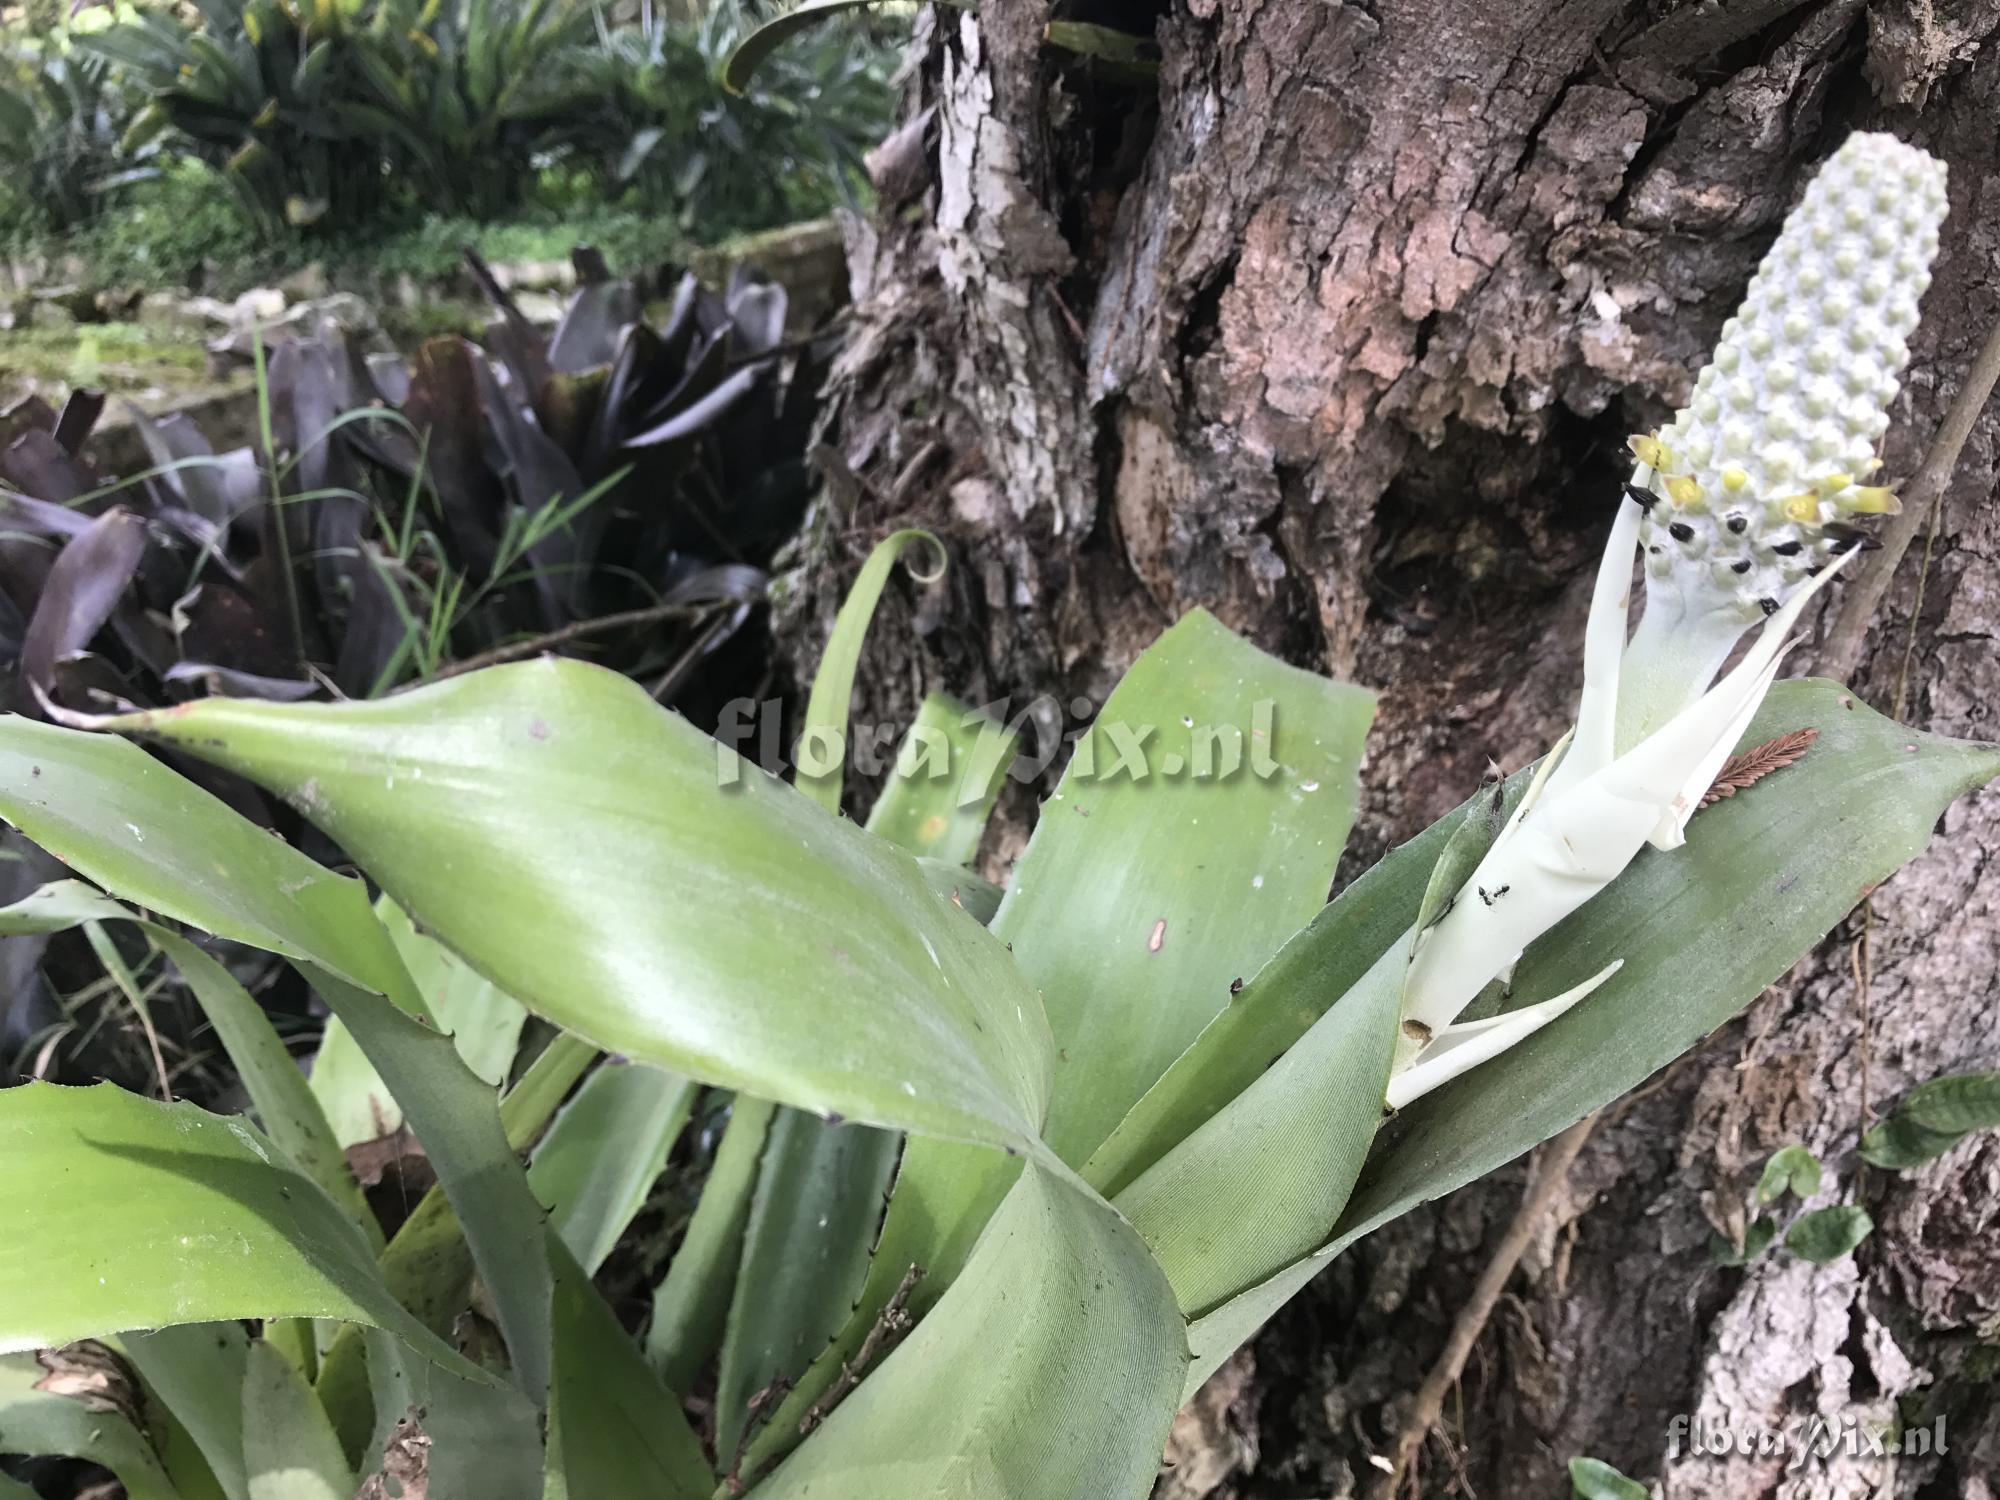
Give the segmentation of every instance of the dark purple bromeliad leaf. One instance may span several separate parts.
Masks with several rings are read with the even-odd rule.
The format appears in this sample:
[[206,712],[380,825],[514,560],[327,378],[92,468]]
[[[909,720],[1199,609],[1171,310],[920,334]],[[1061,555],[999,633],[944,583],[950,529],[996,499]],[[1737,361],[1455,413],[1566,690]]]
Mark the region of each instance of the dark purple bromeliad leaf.
[[83,648],[110,618],[136,573],[148,545],[145,521],[128,510],[116,508],[105,513],[64,547],[49,571],[27,626],[21,652],[15,705],[22,713],[39,716],[60,659]]
[[150,466],[132,479],[97,473],[84,444],[105,403],[98,393],[78,392],[59,411],[35,397],[0,415],[0,669],[13,663],[16,701],[33,710],[47,694],[73,708],[170,703],[207,692],[290,700],[326,686],[368,696],[439,667],[563,632],[561,646],[635,673],[661,694],[688,691],[761,601],[767,560],[802,515],[810,481],[805,456],[818,386],[832,350],[826,340],[788,338],[785,291],[739,272],[720,293],[682,276],[657,327],[643,322],[646,288],[611,277],[598,253],[577,253],[577,290],[553,332],[537,331],[488,266],[471,262],[498,315],[487,349],[455,336],[428,340],[411,359],[350,348],[331,333],[275,345],[265,368],[273,449],[217,450],[186,414],[130,415]]

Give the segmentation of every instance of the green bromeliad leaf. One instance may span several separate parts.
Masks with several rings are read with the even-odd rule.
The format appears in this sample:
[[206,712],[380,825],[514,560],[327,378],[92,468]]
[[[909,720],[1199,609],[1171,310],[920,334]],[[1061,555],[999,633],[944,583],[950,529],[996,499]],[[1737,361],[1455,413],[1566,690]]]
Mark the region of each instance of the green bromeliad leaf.
[[[1234,982],[1252,974],[1321,908],[1354,815],[1361,749],[1373,710],[1372,695],[1289,667],[1238,638],[1207,613],[1195,610],[1144,652],[1108,699],[1047,804],[992,927],[1044,998],[1060,1050],[1048,1137],[1067,1160],[1082,1161],[1214,1018],[1232,1013]],[[869,1278],[856,1312],[752,1444],[745,1473],[754,1472],[796,1440],[799,1419],[855,1352],[912,1263],[925,1269],[911,1302],[920,1311],[944,1293],[1015,1176],[1012,1164],[945,1141],[912,1139],[906,1150]],[[1276,1052],[1258,1057],[1252,1077]]]
[[555,1359],[545,1500],[590,1500],[594,1497],[644,1496],[649,1500],[707,1500],[713,1481],[699,1444],[675,1396],[665,1388],[585,1274],[559,1242],[551,1246],[555,1264]]
[[1050,1046],[1038,999],[994,938],[926,884],[913,861],[727,753],[615,672],[554,659],[476,672],[387,700],[307,706],[214,698],[118,722],[238,771],[289,798],[331,834],[422,926],[523,1004],[608,1049],[825,1114],[1033,1151],[1047,1094]]
[[[898,1133],[779,1107],[768,1124],[717,1359],[715,1445],[720,1466],[730,1470],[761,1404],[758,1393],[792,1385],[849,1320],[868,1274],[890,1180],[903,1144]],[[959,866],[973,859],[1012,752],[1012,736],[945,698],[926,698],[865,823],[869,833],[919,858],[933,889],[982,920],[969,876]],[[938,548],[926,532],[902,531],[877,544],[843,602],[813,680],[800,739],[798,787],[830,811],[840,810],[843,774],[810,764],[832,744],[856,749],[850,718],[855,677],[869,625],[896,560],[918,543]],[[734,1191],[730,1177],[720,1173],[719,1191]],[[952,883],[940,884],[938,865],[946,865]]]
[[795,1110],[779,1109],[771,1124],[742,1240],[741,1256],[720,1356],[716,1396],[716,1447],[725,1459],[736,1454],[757,1394],[779,1381],[794,1381],[838,1332],[864,1282],[876,1230],[881,1222],[884,1192],[901,1143],[896,1134],[853,1125],[833,1125]]
[[754,1493],[771,1500],[1009,1500],[1026,1495],[1135,1500],[1151,1489],[1179,1393],[1185,1361],[1180,1320],[1164,1278],[1129,1227],[1100,1202],[1033,1164],[1019,1176],[963,1273],[923,1322]]
[[[1567,989],[1622,956],[1625,966],[1595,994],[1532,1037],[1405,1110],[1381,1132],[1348,1204],[1321,1248],[1193,1323],[1194,1381],[1209,1373],[1344,1247],[1411,1208],[1489,1172],[1628,1091],[1738,1012],[1805,954],[1870,890],[1923,849],[1944,806],[2000,773],[2000,749],[1914,732],[1876,714],[1836,684],[1814,680],[1778,684],[1743,738],[1751,746],[1808,726],[1820,733],[1805,759],[1696,815],[1681,851],[1647,851],[1610,887],[1528,950],[1515,974],[1515,994],[1527,1000]],[[1424,873],[1413,868],[1400,894],[1381,887],[1377,897],[1415,916]]]
[[1060,1058],[1046,1135],[1062,1159],[1080,1164],[1230,999],[1232,982],[1250,975],[1322,907],[1354,817],[1362,746],[1373,715],[1373,695],[1282,664],[1241,640],[1205,612],[1195,610],[1157,639],[1133,665],[1083,738],[1014,875],[994,928],[1044,995]]
[[223,1045],[267,1135],[344,1210],[373,1246],[380,1247],[381,1234],[314,1095],[264,1011],[218,961],[185,938],[155,923],[143,921],[134,912],[78,881],[59,881],[45,885],[0,913],[0,934],[61,930],[81,922],[119,920],[136,924],[173,962]]
[[[147,1439],[123,1414],[95,1411],[76,1398],[35,1388],[49,1375],[31,1353],[0,1355],[0,1455],[73,1457],[100,1464],[115,1474],[129,1500],[183,1500]],[[21,1491],[33,1500],[33,1491]]]
[[146,1333],[126,1333],[117,1340],[118,1346],[158,1403],[181,1429],[228,1500],[245,1500],[248,1486],[245,1461],[243,1391],[251,1337],[240,1322],[183,1323]]
[[993,808],[1017,749],[1017,735],[942,693],[927,696],[900,748],[895,766],[868,814],[867,829],[912,854],[953,866],[969,866],[975,859]]
[[692,1390],[699,1371],[721,1344],[741,1260],[742,1246],[764,1150],[779,1106],[740,1093],[732,1103],[730,1116],[694,1212],[667,1275],[657,1289],[645,1348],[648,1362],[669,1388],[680,1394]]
[[495,1304],[520,1384],[538,1404],[547,1385],[549,1274],[536,1204],[500,1125],[493,1090],[470,1072],[448,1038],[421,1021],[422,1002],[360,882],[333,875],[130,743],[8,716],[0,719],[0,814],[45,849],[122,898],[226,938],[264,948],[290,959],[338,1015],[403,1106],[453,1204]]
[[[874,548],[848,591],[815,671],[800,738],[797,787],[830,811],[838,811],[842,800],[852,697],[860,658],[867,631],[896,562],[909,550],[920,545],[941,554],[940,544],[927,532],[910,528],[891,534]],[[809,762],[820,757],[831,763],[820,767]]]
[[[419,1201],[380,1257],[377,1269],[396,1300],[433,1332],[446,1336],[468,1301],[475,1271],[474,1259],[447,1195],[434,1187]],[[573,1037],[560,1033],[543,1049],[501,1101],[499,1115],[509,1151],[526,1150],[540,1136],[564,1098],[598,1055],[597,1050]],[[346,1445],[357,1453],[369,1430],[370,1398],[366,1349],[373,1331],[352,1325],[342,1328],[321,1358],[316,1390]]]
[[1347,1202],[1381,1120],[1396,1038],[1404,973],[1402,946],[1399,942],[1300,1039],[1239,1095],[1122,1191],[1115,1201],[1157,1256],[1185,1312],[1205,1313],[1317,1247]]
[[698,1087],[691,1080],[645,1065],[608,1062],[593,1072],[561,1111],[537,1149],[529,1171],[530,1186],[551,1212],[551,1225],[588,1275],[594,1275],[643,1205],[690,1113]]
[[[527,1014],[518,1003],[463,965],[441,945],[416,930],[406,915],[385,898],[375,908],[410,973],[412,991],[431,1023],[450,1033],[456,1049],[477,1076],[496,1088],[508,1077]],[[330,1019],[312,1066],[311,1085],[343,1147],[376,1139],[403,1126],[405,1113],[344,1024],[336,1017]]]
[[[1083,1167],[1084,1178],[1112,1197],[1245,1090],[1310,1030],[1330,1006],[1362,979],[1382,953],[1408,930],[1454,832],[1478,813],[1483,797],[1478,796],[1410,841],[1393,849],[1323,909],[1253,976],[1130,1111]],[[1508,796],[1517,800],[1530,777],[1526,770],[1507,782]]]
[[356,1482],[324,1410],[297,1369],[266,1341],[258,1340],[249,1344],[240,1400],[248,1500],[352,1500]]
[[332,1202],[240,1119],[211,1115],[189,1104],[161,1105],[106,1085],[78,1089],[33,1083],[0,1091],[0,1191],[12,1207],[9,1233],[0,1252],[0,1352],[58,1346],[76,1339],[177,1324],[251,1318],[317,1317],[372,1324],[391,1330],[428,1358],[470,1376],[476,1372],[400,1307],[381,1282],[368,1243]]

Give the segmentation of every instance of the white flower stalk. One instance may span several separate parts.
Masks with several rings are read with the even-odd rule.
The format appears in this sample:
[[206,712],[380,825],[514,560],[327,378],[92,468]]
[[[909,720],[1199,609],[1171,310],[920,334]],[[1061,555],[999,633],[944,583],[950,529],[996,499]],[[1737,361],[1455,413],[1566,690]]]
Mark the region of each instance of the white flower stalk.
[[[1538,779],[1443,918],[1410,942],[1402,1031],[1388,1102],[1396,1108],[1528,1036],[1609,979],[1617,964],[1568,993],[1492,1020],[1454,1026],[1461,1012],[1535,940],[1618,877],[1647,843],[1669,851],[1770,689],[1805,606],[1852,556],[1863,537],[1848,521],[1897,508],[1889,489],[1865,483],[1907,353],[1945,205],[1943,165],[1885,135],[1854,135],[1825,166],[1785,225],[1686,409],[1660,434],[1633,440],[1639,461],[1601,562],[1586,628],[1584,688],[1575,730],[1554,769]],[[1646,611],[1629,647],[1625,643],[1635,552],[1645,558]],[[1765,627],[1735,668],[1709,686],[1744,632],[1761,620]]]
[[1628,653],[1616,742],[1628,748],[1699,695],[1747,628],[1776,611],[1814,570],[1863,540],[1852,521],[1900,509],[1892,488],[1874,482],[1877,442],[1887,428],[1946,209],[1944,164],[1887,134],[1856,133],[1819,170],[1758,270],[1687,406],[1658,434],[1632,440],[1645,473],[1633,488],[1645,509],[1646,608]]

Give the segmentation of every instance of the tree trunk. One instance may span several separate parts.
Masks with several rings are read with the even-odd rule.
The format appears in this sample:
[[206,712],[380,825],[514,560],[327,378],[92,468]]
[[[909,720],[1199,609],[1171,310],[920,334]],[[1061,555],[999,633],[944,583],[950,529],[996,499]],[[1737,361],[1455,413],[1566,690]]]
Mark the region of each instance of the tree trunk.
[[[872,636],[863,681],[872,714],[905,713],[924,686],[988,699],[1101,694],[1161,626],[1198,604],[1272,651],[1381,690],[1354,866],[1437,817],[1475,786],[1489,757],[1511,767],[1542,751],[1574,711],[1582,608],[1633,434],[1677,406],[1806,175],[1852,127],[1892,130],[1949,161],[1952,215],[1886,454],[1888,475],[1909,474],[1999,307],[2000,179],[1995,174],[2000,8],[1993,0],[1716,0],[1670,5],[1622,0],[1175,0],[1170,11],[1098,0],[1066,16],[1156,36],[1159,76],[1141,83],[1046,42],[1044,0],[987,0],[979,15],[931,7],[918,17],[904,129],[875,159],[883,202],[848,238],[856,307],[823,447],[824,499],[781,636],[809,664],[864,545],[898,525],[930,526],[954,554],[947,582],[892,606]],[[1592,1453],[1678,1497],[1994,1496],[2000,1444],[1989,1341],[2000,1314],[2000,1141],[1977,1135],[1920,1173],[1860,1176],[1854,1149],[1862,1120],[1935,1073],[2000,1064],[2000,793],[1949,812],[1933,847],[1738,1021],[1604,1118],[1474,1354],[1410,1494],[1564,1495],[1568,1457]],[[1364,1487],[1522,1192],[1520,1165],[1399,1222],[1338,1261],[1190,1413],[1174,1495],[1346,1495]],[[1993,737],[2000,689],[2000,510],[1990,504],[2000,419],[1979,424],[1936,522],[1899,570],[1853,685],[1870,702],[1941,733]],[[1799,1141],[1829,1164],[1824,1201],[1858,1198],[1879,1224],[1857,1256],[1820,1271],[1782,1254],[1724,1270],[1707,1253],[1771,1151]],[[1877,1419],[1946,1415],[1947,1456],[1903,1461],[1668,1458],[1675,1414],[1775,1425],[1814,1413]]]

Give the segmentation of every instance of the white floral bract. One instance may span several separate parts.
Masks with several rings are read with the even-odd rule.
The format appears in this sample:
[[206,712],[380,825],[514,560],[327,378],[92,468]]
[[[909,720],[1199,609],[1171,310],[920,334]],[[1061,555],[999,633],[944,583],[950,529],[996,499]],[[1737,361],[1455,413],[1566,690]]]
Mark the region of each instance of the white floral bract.
[[[1576,725],[1552,772],[1538,782],[1442,919],[1425,933],[1408,933],[1402,1033],[1388,1102],[1397,1107],[1516,1043],[1581,1000],[1616,971],[1616,963],[1571,991],[1493,1020],[1454,1025],[1461,1012],[1535,940],[1617,878],[1646,844],[1669,851],[1766,696],[1808,601],[1841,569],[1861,539],[1844,521],[1896,508],[1890,491],[1866,482],[1904,364],[1944,211],[1944,166],[1886,135],[1856,134],[1825,164],[1788,220],[1697,386],[1694,402],[1660,433],[1633,441],[1640,461],[1610,533],[1586,625],[1584,687]],[[1625,644],[1635,554],[1645,557],[1646,605],[1639,631]],[[1712,681],[1745,630],[1762,619],[1766,629],[1726,677]]]

